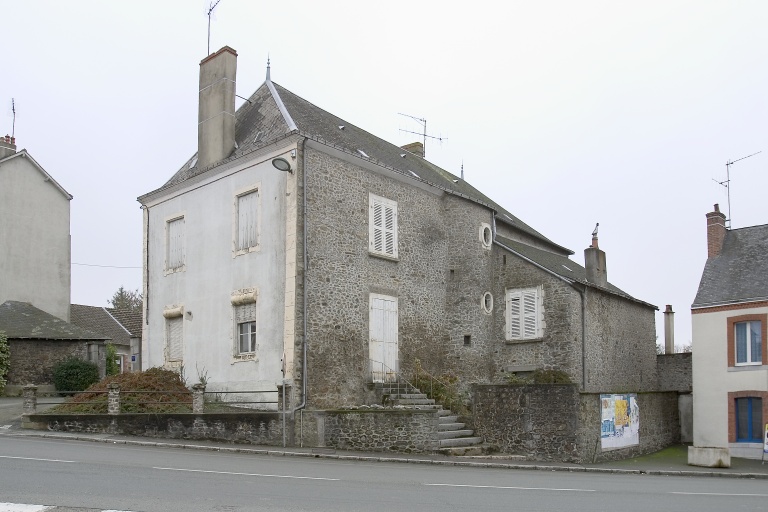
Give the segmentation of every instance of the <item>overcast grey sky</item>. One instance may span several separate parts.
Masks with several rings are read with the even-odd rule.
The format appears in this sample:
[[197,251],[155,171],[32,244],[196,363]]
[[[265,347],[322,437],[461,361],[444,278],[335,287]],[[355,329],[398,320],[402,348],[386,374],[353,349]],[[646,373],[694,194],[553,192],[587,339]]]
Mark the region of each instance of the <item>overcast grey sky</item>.
[[[706,257],[705,215],[716,202],[727,215],[726,189],[715,182],[727,179],[725,162],[763,151],[731,166],[732,228],[768,223],[768,1],[478,1],[460,4],[443,1],[280,1],[221,0],[211,24],[211,51],[227,44],[238,51],[237,93],[247,97],[264,81],[267,56],[272,60],[272,80],[321,107],[399,146],[419,138],[400,130],[420,131],[420,126],[397,112],[428,119],[428,133],[448,140],[427,143],[427,158],[457,175],[464,161],[465,179],[551,239],[575,251],[574,260],[581,263],[595,223],[600,221],[600,245],[607,253],[608,280],[636,297],[659,306],[674,305],[678,345],[690,341],[690,309]],[[10,100],[17,99],[16,140],[72,195],[72,302],[104,306],[118,287],[141,288],[141,269],[141,262],[142,226],[137,196],[158,188],[196,151],[198,64],[207,53],[207,2],[199,1],[0,1],[0,47],[2,51],[0,133],[11,133]],[[663,320],[657,314],[657,329],[663,338]]]

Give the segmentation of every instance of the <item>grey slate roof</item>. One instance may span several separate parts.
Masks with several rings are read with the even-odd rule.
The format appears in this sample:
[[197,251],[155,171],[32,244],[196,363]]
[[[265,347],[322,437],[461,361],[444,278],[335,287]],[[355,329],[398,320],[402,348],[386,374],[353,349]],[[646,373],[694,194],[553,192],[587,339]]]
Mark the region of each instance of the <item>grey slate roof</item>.
[[538,264],[553,273],[569,281],[576,282],[586,286],[593,287],[624,298],[658,309],[656,306],[637,299],[610,283],[604,288],[587,281],[585,268],[566,257],[502,237],[497,235],[496,240],[499,244],[513,251],[519,255]]
[[692,308],[764,300],[768,300],[768,224],[757,226],[727,230],[720,254],[707,260]]
[[142,313],[125,310],[110,308],[105,308],[129,333],[130,336],[141,337],[142,333]]
[[[140,197],[139,201],[162,190],[171,188],[193,177],[210,172],[223,163],[231,161],[251,152],[294,134],[300,135],[338,149],[356,157],[363,158],[357,150],[363,150],[368,156],[366,160],[396,171],[410,178],[414,178],[413,173],[417,175],[417,179],[448,192],[487,206],[498,212],[498,220],[550,245],[558,250],[570,254],[574,252],[553,242],[459,177],[326,111],[296,95],[274,82],[267,81],[258,88],[249,99],[236,111],[236,128],[235,139],[238,146],[229,158],[208,168],[189,166],[196,160],[193,155],[161,188]],[[279,109],[282,105],[295,124],[296,130],[292,129]],[[274,88],[277,98],[272,94],[270,87]]]
[[106,308],[91,306],[72,304],[70,307],[70,322],[79,327],[98,333],[115,344],[124,345],[130,345],[130,333]]
[[100,341],[107,339],[106,337],[58,318],[37,308],[26,302],[12,301],[7,301],[0,306],[0,330],[4,331],[9,339],[73,340]]

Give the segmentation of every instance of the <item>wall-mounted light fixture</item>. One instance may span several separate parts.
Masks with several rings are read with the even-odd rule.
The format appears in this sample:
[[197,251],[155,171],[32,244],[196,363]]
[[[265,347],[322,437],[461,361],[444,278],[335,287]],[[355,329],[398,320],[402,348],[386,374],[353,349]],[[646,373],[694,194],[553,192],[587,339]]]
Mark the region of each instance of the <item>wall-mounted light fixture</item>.
[[281,171],[293,173],[290,163],[284,158],[279,157],[272,160],[272,165],[277,169]]

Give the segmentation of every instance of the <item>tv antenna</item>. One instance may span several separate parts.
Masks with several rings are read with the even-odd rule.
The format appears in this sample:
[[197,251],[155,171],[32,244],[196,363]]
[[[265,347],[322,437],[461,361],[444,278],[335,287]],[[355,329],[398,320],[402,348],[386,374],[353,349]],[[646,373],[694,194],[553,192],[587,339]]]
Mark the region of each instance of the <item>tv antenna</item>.
[[12,124],[12,138],[15,138],[15,126],[16,116],[15,99],[13,98],[11,99],[11,103],[12,119],[13,117]]
[[727,227],[730,228],[731,226],[731,211],[730,188],[730,166],[739,161],[749,158],[758,154],[763,151],[759,151],[753,154],[734,160],[728,160],[725,165],[726,165],[727,176],[725,181],[720,181],[713,179],[716,183],[725,187],[727,191],[728,210]]
[[426,142],[427,138],[435,139],[441,142],[444,140],[447,140],[447,137],[441,137],[429,135],[427,133],[427,120],[422,118],[402,113],[397,113],[400,115],[411,118],[422,125],[422,132],[418,132],[402,129],[399,131],[420,135],[423,137],[424,157],[426,157]]
[[210,35],[211,19],[213,11],[221,0],[216,0],[216,3],[212,2],[209,4],[209,8],[207,12],[208,20],[208,55],[210,55]]

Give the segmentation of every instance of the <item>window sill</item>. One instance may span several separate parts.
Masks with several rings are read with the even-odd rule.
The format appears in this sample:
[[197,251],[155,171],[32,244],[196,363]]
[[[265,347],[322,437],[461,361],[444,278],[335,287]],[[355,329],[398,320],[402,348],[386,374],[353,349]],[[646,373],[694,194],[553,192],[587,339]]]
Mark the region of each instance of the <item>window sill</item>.
[[251,247],[244,249],[233,251],[233,256],[231,257],[235,258],[239,256],[246,255],[251,253],[260,252],[260,245],[255,246]]
[[234,356],[231,364],[235,364],[241,362],[254,361],[254,362],[258,361],[257,353],[247,353],[245,354],[239,354]]
[[369,256],[378,258],[383,259],[389,261],[398,262],[399,260],[398,256],[393,256],[382,253],[374,252],[369,250]]
[[186,265],[183,266],[171,269],[164,269],[164,274],[165,276],[176,273],[183,272],[186,270]]
[[505,344],[510,345],[528,343],[541,342],[545,341],[543,337],[537,337],[539,338],[521,339],[505,340]]
[[727,371],[730,372],[756,371],[763,370],[768,370],[768,366],[759,364],[748,364],[746,365],[740,365],[736,366],[728,367]]

